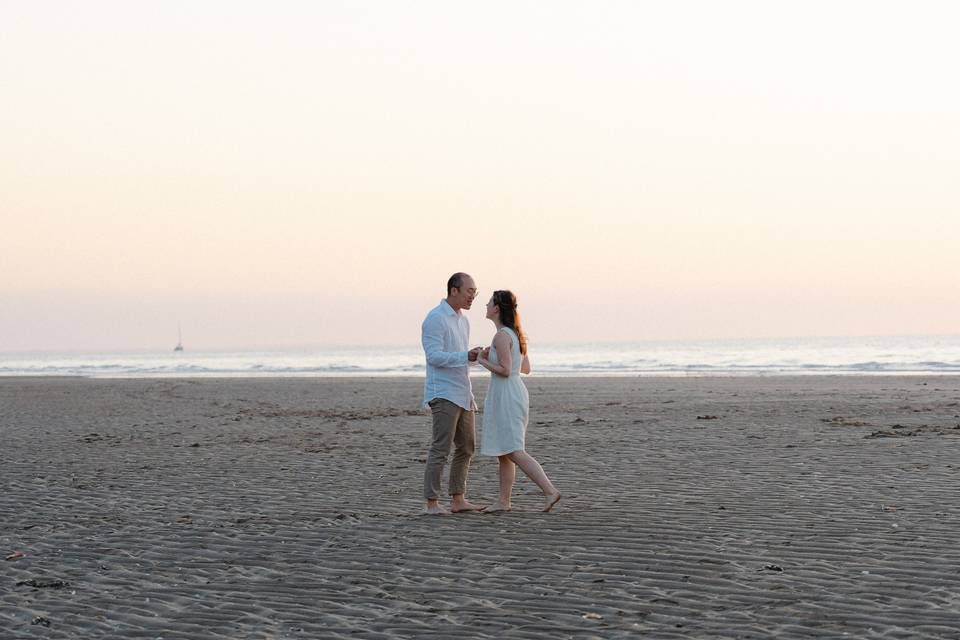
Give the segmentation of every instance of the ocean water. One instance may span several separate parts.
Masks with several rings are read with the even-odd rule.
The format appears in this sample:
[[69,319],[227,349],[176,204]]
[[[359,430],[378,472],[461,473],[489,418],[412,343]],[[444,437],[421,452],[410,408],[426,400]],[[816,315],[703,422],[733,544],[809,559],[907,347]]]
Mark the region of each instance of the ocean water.
[[[748,340],[550,344],[531,344],[531,358],[535,375],[587,376],[713,376],[833,374],[960,374],[960,335],[856,338],[811,338]],[[102,378],[151,377],[378,376],[423,376],[424,358],[418,343],[403,345],[312,348],[265,351],[216,351],[88,353],[0,353],[0,376],[78,376]],[[477,367],[474,375],[488,375],[486,371]]]

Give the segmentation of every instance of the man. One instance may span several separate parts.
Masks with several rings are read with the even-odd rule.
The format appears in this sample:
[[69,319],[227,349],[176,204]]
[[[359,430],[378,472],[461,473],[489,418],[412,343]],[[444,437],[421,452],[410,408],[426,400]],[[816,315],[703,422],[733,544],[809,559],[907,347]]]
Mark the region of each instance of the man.
[[427,315],[422,325],[422,344],[426,358],[426,374],[423,405],[431,409],[433,422],[433,437],[427,460],[424,481],[424,493],[426,501],[426,514],[441,515],[449,513],[439,502],[441,475],[452,445],[455,449],[449,477],[450,509],[453,513],[482,510],[465,499],[467,475],[475,447],[475,403],[469,376],[469,365],[476,362],[480,347],[469,349],[469,321],[461,312],[465,309],[469,310],[477,294],[477,289],[473,279],[465,273],[455,273],[447,282],[447,297]]

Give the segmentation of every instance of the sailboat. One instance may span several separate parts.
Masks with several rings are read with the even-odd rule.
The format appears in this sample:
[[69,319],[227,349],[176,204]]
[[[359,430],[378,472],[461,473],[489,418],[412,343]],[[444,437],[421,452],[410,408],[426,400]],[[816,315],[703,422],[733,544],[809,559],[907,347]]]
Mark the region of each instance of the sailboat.
[[176,352],[182,352],[184,349],[182,343],[182,333],[181,328],[178,322],[178,342],[174,350]]

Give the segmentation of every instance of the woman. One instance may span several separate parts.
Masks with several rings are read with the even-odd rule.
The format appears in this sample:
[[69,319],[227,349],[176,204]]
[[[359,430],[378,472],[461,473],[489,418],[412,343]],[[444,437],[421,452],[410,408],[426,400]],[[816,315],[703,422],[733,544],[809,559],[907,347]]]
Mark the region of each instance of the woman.
[[499,460],[499,500],[487,508],[486,513],[511,511],[511,495],[517,466],[540,487],[547,499],[543,511],[550,511],[559,501],[562,496],[549,479],[538,462],[523,449],[529,411],[529,399],[528,392],[519,374],[530,372],[526,337],[521,327],[515,295],[509,291],[495,291],[487,305],[486,318],[494,322],[497,329],[491,347],[484,349],[477,359],[479,363],[491,372],[491,382],[485,399],[481,443],[481,455],[497,456]]

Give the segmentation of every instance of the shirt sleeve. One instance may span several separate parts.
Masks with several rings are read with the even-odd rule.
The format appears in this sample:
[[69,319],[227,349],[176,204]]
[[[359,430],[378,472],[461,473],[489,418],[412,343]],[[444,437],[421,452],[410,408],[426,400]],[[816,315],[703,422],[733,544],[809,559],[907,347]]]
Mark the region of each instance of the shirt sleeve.
[[434,315],[426,319],[422,326],[422,344],[426,357],[427,362],[431,365],[437,367],[462,367],[468,365],[468,351],[449,352],[443,350],[444,327],[442,318]]

